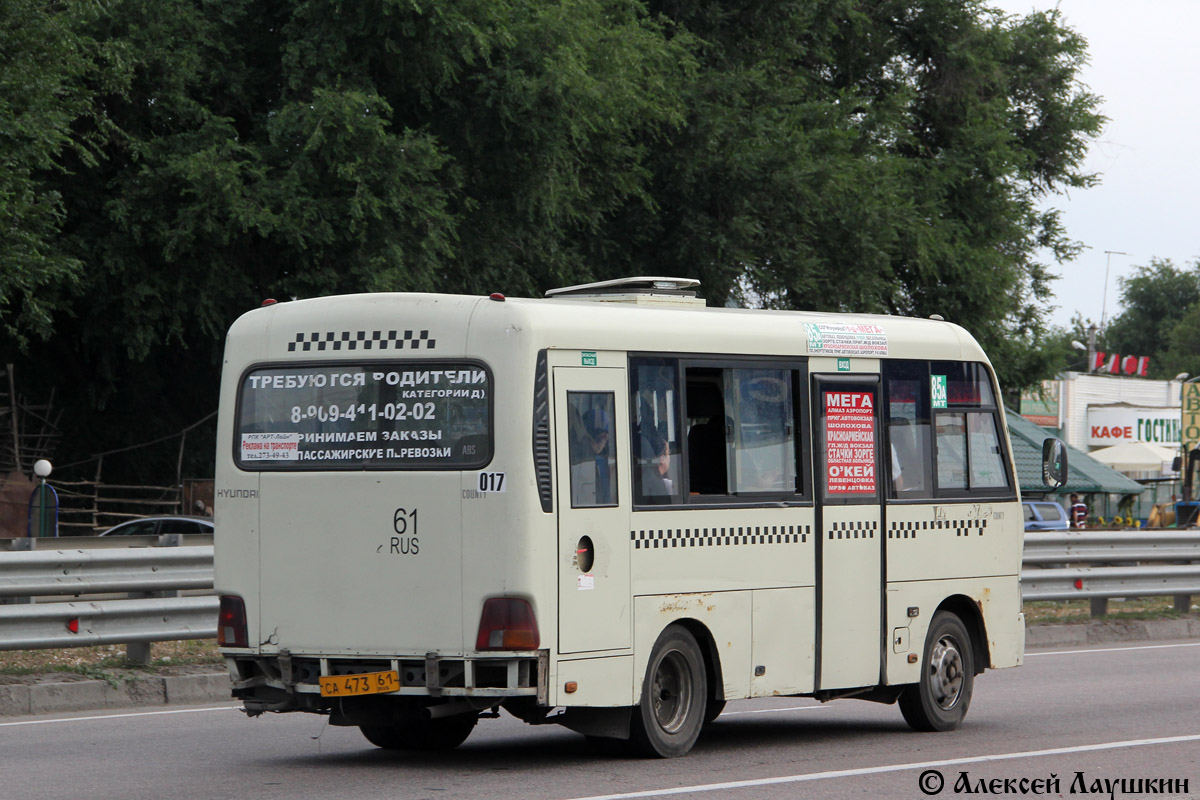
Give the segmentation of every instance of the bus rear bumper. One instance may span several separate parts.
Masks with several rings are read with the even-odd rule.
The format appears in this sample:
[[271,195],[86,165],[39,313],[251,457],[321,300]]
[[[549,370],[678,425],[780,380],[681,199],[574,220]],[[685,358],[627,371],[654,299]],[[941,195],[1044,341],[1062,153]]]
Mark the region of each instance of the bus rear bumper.
[[425,698],[436,702],[440,700],[494,700],[493,705],[510,698],[527,698],[544,706],[547,696],[548,650],[535,652],[500,652],[483,655],[443,655],[432,653],[391,657],[295,654],[284,652],[274,655],[237,654],[226,652],[226,663],[231,677],[233,697],[242,700],[248,712],[295,711],[328,712],[340,698],[322,697],[319,682],[321,677],[395,671],[400,679],[397,691],[359,696],[355,702],[368,702],[382,698]]

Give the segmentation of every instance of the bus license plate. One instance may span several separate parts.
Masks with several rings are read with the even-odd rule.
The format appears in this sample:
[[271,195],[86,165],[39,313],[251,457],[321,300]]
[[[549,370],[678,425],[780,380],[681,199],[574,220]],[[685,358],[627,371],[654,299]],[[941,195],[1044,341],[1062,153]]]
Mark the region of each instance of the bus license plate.
[[380,672],[329,676],[321,676],[319,680],[321,697],[339,697],[394,692],[401,688],[397,670]]

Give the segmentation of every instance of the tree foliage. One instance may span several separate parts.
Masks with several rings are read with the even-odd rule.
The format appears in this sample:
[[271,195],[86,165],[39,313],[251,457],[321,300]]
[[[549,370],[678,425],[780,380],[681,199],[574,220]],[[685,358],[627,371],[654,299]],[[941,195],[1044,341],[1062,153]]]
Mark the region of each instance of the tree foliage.
[[[30,342],[20,357],[49,385],[72,381],[73,446],[82,453],[178,429],[214,408],[223,332],[233,318],[262,299],[380,290],[537,293],[553,286],[633,274],[699,276],[710,302],[943,316],[968,327],[988,348],[1006,384],[1036,381],[1051,362],[1039,345],[1051,275],[1038,250],[1069,258],[1074,248],[1044,198],[1063,189],[1090,185],[1081,167],[1086,141],[1099,129],[1098,100],[1076,82],[1086,46],[1053,12],[1008,19],[977,0],[767,2],[698,0],[461,0],[444,4],[415,0],[127,0],[74,20],[64,39],[48,143],[24,161],[50,216],[16,213],[51,260],[28,263],[0,282],[0,319],[11,334],[34,332],[54,312],[54,336]],[[9,300],[42,281],[57,287],[36,313],[21,316]],[[29,36],[12,46],[34,63],[54,36]],[[96,48],[121,55],[101,64]]]
[[1196,323],[1195,314],[1184,327],[1179,327],[1200,301],[1200,261],[1188,267],[1178,267],[1171,260],[1154,258],[1148,266],[1137,267],[1130,275],[1120,279],[1122,309],[1105,330],[1107,344],[1115,352],[1151,357],[1151,370],[1154,377],[1169,378],[1184,370],[1200,375],[1200,349],[1195,349],[1196,335],[1188,335],[1188,328]]
[[117,87],[121,73],[106,63],[105,48],[79,32],[85,17],[81,11],[34,0],[8,0],[0,4],[0,334],[23,344],[29,336],[47,336],[60,289],[77,281],[83,264],[63,249],[58,240],[64,218],[62,195],[44,173],[63,170],[70,154],[87,165],[94,165],[93,149],[97,143],[89,81],[104,81]]

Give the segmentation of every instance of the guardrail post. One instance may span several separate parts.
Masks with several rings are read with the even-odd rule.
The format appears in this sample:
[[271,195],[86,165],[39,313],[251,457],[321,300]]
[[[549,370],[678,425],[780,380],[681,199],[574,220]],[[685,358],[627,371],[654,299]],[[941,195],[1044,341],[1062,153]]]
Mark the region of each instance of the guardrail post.
[[[131,642],[126,644],[126,660],[132,664],[147,665],[151,662],[152,648],[152,642]],[[152,592],[132,592],[128,595],[130,599],[179,597],[179,591],[156,591]],[[157,547],[177,547],[183,545],[183,538],[181,534],[163,534],[158,537]]]
[[1191,607],[1191,595],[1176,595],[1174,598],[1174,606],[1175,610],[1183,614],[1187,614],[1190,613]]
[[1091,598],[1090,603],[1092,617],[1101,617],[1106,615],[1108,611],[1108,598]]

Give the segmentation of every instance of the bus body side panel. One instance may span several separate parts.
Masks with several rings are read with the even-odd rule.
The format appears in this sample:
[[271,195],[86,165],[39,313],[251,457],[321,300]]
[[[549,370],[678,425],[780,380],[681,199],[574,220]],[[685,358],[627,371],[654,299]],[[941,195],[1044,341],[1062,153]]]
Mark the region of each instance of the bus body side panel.
[[989,502],[931,502],[916,504],[888,504],[887,509],[887,573],[889,582],[976,576],[1019,576],[1021,552],[1019,548],[1023,526],[1020,504],[1013,501]]
[[[1020,605],[1019,579],[1013,575],[993,578],[934,579],[908,582],[888,582],[886,597],[890,644],[885,654],[888,685],[914,684],[920,679],[921,662],[908,663],[909,654],[921,654],[930,622],[939,606],[949,598],[965,597],[978,609],[985,629],[985,638],[990,654],[990,663],[976,664],[977,669],[984,667],[998,668],[1018,666],[1023,662],[1025,633],[1023,615],[1019,613]],[[909,609],[917,609],[917,616],[909,617]]]
[[[924,640],[924,631],[942,600],[959,592],[979,608],[991,654],[991,663],[982,666],[1000,667],[1020,665],[1023,652],[1024,630],[1019,587],[1022,528],[1020,503],[1007,501],[990,503],[891,504],[887,508],[887,622],[892,644],[888,654],[887,681],[892,684],[916,681],[916,666],[903,661],[907,653],[920,653]],[[907,609],[918,608],[920,616],[910,620]],[[896,645],[898,635],[906,640],[903,646]]]
[[[693,619],[706,627],[715,639],[727,699],[809,692],[814,688],[815,638],[815,555],[814,510],[810,507],[782,508],[692,509],[685,511],[642,511],[633,513],[630,533],[633,593],[635,598],[635,676],[643,675],[655,639],[668,624],[677,619]],[[763,667],[763,675],[755,676],[756,667]]]

